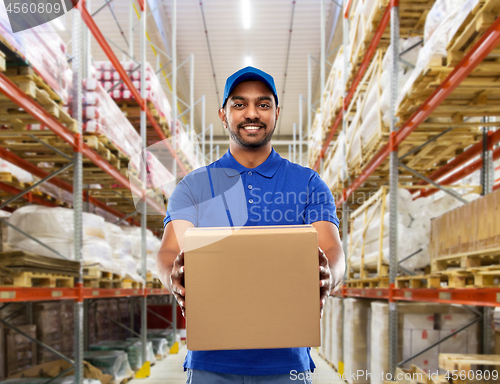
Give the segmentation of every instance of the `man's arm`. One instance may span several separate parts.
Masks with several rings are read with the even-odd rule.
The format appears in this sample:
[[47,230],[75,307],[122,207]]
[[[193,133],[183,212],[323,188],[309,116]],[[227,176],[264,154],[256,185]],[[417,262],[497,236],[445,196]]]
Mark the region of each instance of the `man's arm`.
[[326,299],[330,294],[331,290],[340,283],[344,276],[345,268],[345,258],[341,243],[338,229],[336,225],[328,221],[320,221],[311,223],[318,233],[318,243],[320,250],[319,254],[320,262],[320,285],[321,309],[324,306]]
[[161,281],[172,293],[181,307],[183,314],[185,309],[184,270],[184,254],[183,250],[184,246],[183,241],[184,235],[188,228],[194,227],[194,224],[185,220],[173,220],[166,225],[160,249],[157,254],[156,263],[158,275]]

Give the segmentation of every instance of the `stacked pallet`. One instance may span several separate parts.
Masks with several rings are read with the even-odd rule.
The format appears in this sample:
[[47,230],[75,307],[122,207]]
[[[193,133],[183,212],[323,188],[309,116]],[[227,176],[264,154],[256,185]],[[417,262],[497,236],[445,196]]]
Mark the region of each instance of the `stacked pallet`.
[[500,359],[498,355],[480,355],[470,354],[448,353],[441,353],[439,356],[439,367],[446,371],[445,377],[453,381],[454,384],[477,384],[498,383],[499,378],[499,374],[498,370],[500,365]]
[[0,278],[0,285],[8,287],[49,287],[53,288],[60,287],[67,287],[69,288],[74,286],[74,279],[79,273],[80,263],[72,260],[55,259],[50,257],[42,256],[23,251],[10,249],[0,253],[0,265],[1,269]]

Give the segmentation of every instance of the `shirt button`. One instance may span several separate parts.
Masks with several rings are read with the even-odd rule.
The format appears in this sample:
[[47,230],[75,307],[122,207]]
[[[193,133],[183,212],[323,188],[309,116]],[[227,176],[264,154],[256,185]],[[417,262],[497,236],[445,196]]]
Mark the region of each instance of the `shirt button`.
[[249,199],[248,202],[251,204],[254,202],[253,199]]
[[248,175],[252,176],[251,175],[253,174],[252,171],[248,171]]
[[252,190],[251,189],[254,187],[252,185],[248,185],[248,189]]

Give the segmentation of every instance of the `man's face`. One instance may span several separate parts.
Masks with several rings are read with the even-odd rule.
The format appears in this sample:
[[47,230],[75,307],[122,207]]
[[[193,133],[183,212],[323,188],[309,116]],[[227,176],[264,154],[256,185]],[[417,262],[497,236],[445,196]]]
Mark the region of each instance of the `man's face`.
[[247,81],[241,83],[236,86],[229,97],[225,108],[219,110],[219,117],[222,119],[224,126],[228,129],[231,139],[241,147],[249,149],[255,149],[263,147],[270,141],[274,131],[279,114],[279,108],[277,108],[273,94],[269,88],[263,83],[259,81]]

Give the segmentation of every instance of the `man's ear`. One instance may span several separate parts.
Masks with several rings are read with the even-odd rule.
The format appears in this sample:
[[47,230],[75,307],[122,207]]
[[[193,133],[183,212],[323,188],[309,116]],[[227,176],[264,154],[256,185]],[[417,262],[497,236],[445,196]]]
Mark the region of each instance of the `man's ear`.
[[218,115],[221,120],[222,120],[224,128],[227,128],[226,119],[226,112],[224,108],[220,108],[218,111]]
[[277,122],[280,112],[281,108],[279,107],[277,107],[276,110],[276,120]]

